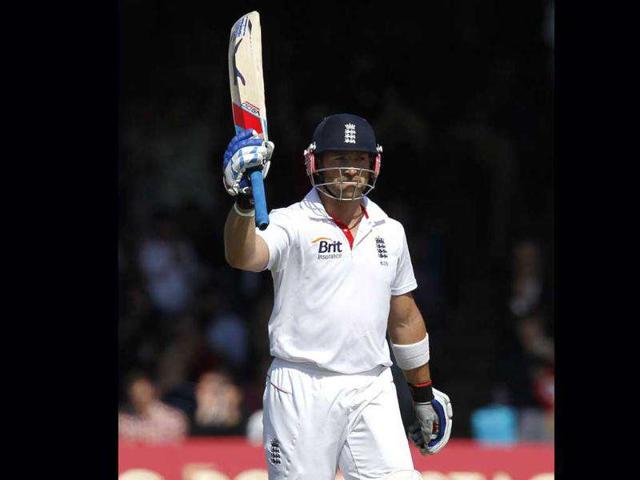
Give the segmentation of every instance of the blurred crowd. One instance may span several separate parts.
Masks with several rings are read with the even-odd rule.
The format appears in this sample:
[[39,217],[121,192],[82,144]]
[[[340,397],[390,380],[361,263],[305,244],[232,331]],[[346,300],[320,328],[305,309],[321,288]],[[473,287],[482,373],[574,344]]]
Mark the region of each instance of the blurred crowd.
[[[340,75],[357,83],[328,99],[310,96],[304,71],[293,70],[299,80],[268,83],[271,126],[276,147],[272,168],[265,184],[270,208],[282,207],[299,200],[310,189],[301,158],[315,125],[326,115],[347,110],[369,118],[384,149],[382,173],[371,198],[404,224],[419,288],[414,292],[432,337],[433,378],[454,400],[457,421],[453,436],[488,439],[506,424],[512,440],[553,440],[554,372],[554,241],[552,103],[552,2],[540,1],[527,6],[527,24],[515,24],[510,35],[523,37],[499,48],[482,50],[493,39],[479,32],[473,12],[456,17],[455,34],[461,45],[478,45],[484,53],[457,59],[450,78],[443,74],[426,79],[429,93],[415,101],[399,81],[388,83],[373,73],[384,66],[364,50]],[[260,413],[265,374],[270,362],[266,330],[274,296],[269,272],[243,273],[225,265],[222,235],[224,221],[231,204],[220,179],[220,160],[232,133],[225,65],[207,66],[194,49],[187,56],[154,26],[180,22],[181,17],[154,1],[155,16],[145,17],[150,1],[124,2],[123,47],[123,84],[120,109],[119,302],[120,438],[133,441],[166,442],[201,435],[250,435]],[[409,394],[394,366],[404,422],[412,421]],[[296,46],[280,37],[280,62],[293,68]],[[194,43],[212,36],[208,26],[184,21]],[[460,65],[472,65],[474,80],[469,88]],[[164,66],[149,48],[149,37],[158,43]],[[144,67],[163,73],[147,84]],[[267,24],[263,26],[273,38],[283,34]],[[386,29],[390,39],[405,32]],[[218,36],[222,52],[228,33]],[[343,91],[357,91],[357,99],[349,98]],[[375,35],[365,30],[363,37],[373,41]],[[268,79],[276,75],[265,66]]]
[[[163,212],[154,216],[150,231],[140,239],[130,258],[121,250],[121,306],[120,329],[121,408],[119,431],[122,439],[161,442],[201,435],[247,435],[250,416],[261,411],[261,398],[265,375],[271,359],[268,350],[267,325],[273,299],[269,273],[252,274],[205,262],[176,219]],[[548,259],[535,239],[517,241],[512,248],[510,277],[505,291],[502,320],[492,323],[494,341],[483,351],[476,345],[487,335],[456,334],[452,325],[458,313],[452,304],[447,309],[441,265],[445,260],[435,236],[421,242],[420,236],[409,236],[410,245],[431,245],[425,253],[414,250],[414,267],[420,286],[414,295],[425,314],[431,335],[444,345],[434,344],[434,358],[440,359],[434,369],[442,383],[454,385],[472,381],[469,375],[481,373],[475,366],[485,360],[491,364],[480,379],[491,398],[479,397],[475,405],[459,401],[458,415],[473,415],[473,406],[480,413],[497,405],[509,405],[519,409],[518,438],[530,440],[549,440],[553,437],[554,376],[553,309],[553,281]],[[411,403],[400,372],[395,373],[405,424],[412,421]],[[477,355],[470,364],[466,345],[472,345]],[[455,343],[459,344],[445,355],[437,355]],[[483,314],[477,310],[475,318],[482,320]],[[210,246],[223,248],[212,239]]]
[[204,262],[190,238],[184,235],[177,222],[164,212],[154,215],[151,230],[139,240],[130,262],[121,250],[121,312],[119,333],[121,382],[120,436],[132,440],[173,440],[189,435],[244,435],[249,415],[261,408],[262,382],[269,360],[266,334],[271,298],[262,283],[265,279],[256,279],[222,265],[215,267]]

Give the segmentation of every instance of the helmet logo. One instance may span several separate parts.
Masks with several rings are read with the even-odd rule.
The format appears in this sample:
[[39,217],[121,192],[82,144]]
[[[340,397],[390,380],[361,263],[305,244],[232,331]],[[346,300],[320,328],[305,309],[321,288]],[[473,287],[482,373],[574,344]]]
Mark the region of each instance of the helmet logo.
[[356,143],[356,133],[355,128],[356,128],[355,124],[351,123],[346,123],[345,126],[344,139],[345,143]]

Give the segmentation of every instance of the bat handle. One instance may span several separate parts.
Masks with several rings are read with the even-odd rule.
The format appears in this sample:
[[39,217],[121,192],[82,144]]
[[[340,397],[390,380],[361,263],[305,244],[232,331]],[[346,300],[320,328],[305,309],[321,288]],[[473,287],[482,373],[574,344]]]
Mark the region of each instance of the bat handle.
[[252,192],[255,205],[255,222],[257,227],[261,230],[265,230],[269,224],[269,220],[264,187],[262,171],[257,169],[250,172],[250,180],[252,188]]

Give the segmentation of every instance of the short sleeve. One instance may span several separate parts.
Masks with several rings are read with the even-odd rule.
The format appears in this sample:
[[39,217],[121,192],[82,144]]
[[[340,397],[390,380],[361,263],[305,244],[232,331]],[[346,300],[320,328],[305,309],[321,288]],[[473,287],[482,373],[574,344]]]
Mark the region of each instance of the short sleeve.
[[290,250],[292,246],[294,237],[293,233],[294,223],[290,217],[281,210],[273,210],[269,216],[269,226],[264,230],[260,230],[256,227],[256,234],[263,238],[268,247],[269,253],[269,258],[266,269],[276,272],[284,269],[288,261]]
[[395,277],[391,287],[391,294],[395,296],[401,295],[411,291],[417,288],[417,282],[415,278],[405,233],[404,228],[400,225],[401,235],[401,240],[402,244]]

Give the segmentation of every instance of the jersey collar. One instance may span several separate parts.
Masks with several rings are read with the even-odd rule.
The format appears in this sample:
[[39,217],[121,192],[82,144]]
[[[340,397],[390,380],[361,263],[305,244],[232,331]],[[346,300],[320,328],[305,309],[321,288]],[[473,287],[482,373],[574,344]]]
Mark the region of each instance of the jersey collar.
[[[333,220],[326,211],[315,188],[312,188],[306,195],[301,203],[301,208],[306,211],[310,218],[318,219]],[[365,208],[366,216],[370,223],[375,224],[382,222],[389,216],[376,204],[366,197],[364,197],[361,204]]]

